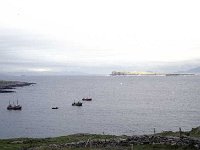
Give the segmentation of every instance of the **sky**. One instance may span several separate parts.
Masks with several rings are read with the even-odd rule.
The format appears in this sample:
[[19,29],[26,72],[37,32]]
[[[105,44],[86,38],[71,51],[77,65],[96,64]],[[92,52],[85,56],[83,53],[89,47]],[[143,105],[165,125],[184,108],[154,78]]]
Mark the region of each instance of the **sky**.
[[116,69],[122,69],[132,71],[153,69],[165,66],[179,65],[179,69],[184,69],[184,65],[188,66],[188,63],[198,66],[200,58],[200,21],[199,17],[200,11],[200,0],[150,0],[90,0],[16,0],[0,0],[0,64],[1,72],[7,73],[22,72],[58,73],[65,72],[71,72],[108,73]]

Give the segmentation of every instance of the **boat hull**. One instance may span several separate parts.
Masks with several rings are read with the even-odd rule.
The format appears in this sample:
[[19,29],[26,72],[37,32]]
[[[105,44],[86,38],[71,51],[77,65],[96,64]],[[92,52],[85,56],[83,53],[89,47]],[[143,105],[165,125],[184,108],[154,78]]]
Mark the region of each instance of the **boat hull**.
[[80,103],[72,103],[72,106],[82,106],[82,103],[78,102]]
[[58,109],[58,107],[52,107],[52,109]]
[[92,101],[92,98],[83,98],[82,101]]

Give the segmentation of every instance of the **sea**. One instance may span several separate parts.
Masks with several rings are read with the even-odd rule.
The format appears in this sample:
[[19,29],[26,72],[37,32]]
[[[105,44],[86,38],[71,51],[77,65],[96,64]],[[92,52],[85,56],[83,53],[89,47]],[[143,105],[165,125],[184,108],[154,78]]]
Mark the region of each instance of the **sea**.
[[[9,80],[18,81],[35,82],[36,84],[24,87],[18,87],[15,93],[0,93],[0,139],[26,137],[37,138],[54,137],[80,133],[101,134],[124,135],[132,135],[153,134],[155,128],[155,132],[170,131],[178,131],[180,126],[183,131],[187,131],[200,125],[200,76],[196,75],[192,76],[30,76],[0,77],[0,80]],[[21,111],[14,110],[10,111],[6,109],[9,102],[14,103],[18,101],[23,107]],[[83,101],[83,107],[72,106],[72,103],[80,101],[84,97],[92,97],[92,101]],[[55,110],[52,107],[60,107]]]

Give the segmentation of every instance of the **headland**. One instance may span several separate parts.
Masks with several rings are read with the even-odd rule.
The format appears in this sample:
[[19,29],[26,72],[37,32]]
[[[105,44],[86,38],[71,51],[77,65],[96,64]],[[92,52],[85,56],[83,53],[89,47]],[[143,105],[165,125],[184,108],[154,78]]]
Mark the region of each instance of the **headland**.
[[0,80],[0,93],[11,93],[15,92],[14,88],[15,89],[18,87],[31,86],[29,85],[37,84],[35,83],[22,82],[18,81],[8,81]]

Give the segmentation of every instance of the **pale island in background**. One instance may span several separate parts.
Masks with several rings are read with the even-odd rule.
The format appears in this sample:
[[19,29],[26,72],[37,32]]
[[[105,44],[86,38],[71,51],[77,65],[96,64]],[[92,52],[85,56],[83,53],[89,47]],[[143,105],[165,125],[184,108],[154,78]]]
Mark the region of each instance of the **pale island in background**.
[[140,71],[141,72],[137,71],[132,72],[126,71],[111,71],[113,72],[109,75],[114,76],[126,75],[129,76],[149,76],[147,75],[156,76],[169,76],[184,75],[195,75],[197,74],[189,73],[162,73],[154,72],[148,71],[150,72]]

